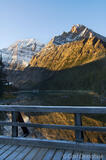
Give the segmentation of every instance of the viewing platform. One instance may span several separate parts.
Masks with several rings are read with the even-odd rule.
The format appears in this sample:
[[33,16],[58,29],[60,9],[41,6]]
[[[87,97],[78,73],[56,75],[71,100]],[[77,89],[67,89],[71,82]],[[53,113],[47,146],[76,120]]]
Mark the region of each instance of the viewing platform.
[[[82,126],[82,122],[81,115],[84,114],[106,114],[106,107],[97,106],[99,107],[92,106],[88,107],[88,106],[83,107],[79,106],[34,106],[12,105],[0,105],[0,112],[11,112],[12,116],[12,122],[2,121],[0,121],[0,125],[3,126],[12,126],[12,135],[10,136],[3,136],[5,135],[0,136],[0,160],[106,160],[106,144],[89,143],[85,142],[84,143],[83,132],[86,131],[106,132],[106,127],[100,127]],[[39,124],[27,123],[17,122],[17,116],[18,112],[44,112],[42,113],[49,112],[61,112],[66,113],[75,114],[75,126],[67,125],[45,124]],[[73,130],[75,133],[76,141],[60,140],[56,140],[40,139],[36,138],[22,137],[18,136],[18,128],[19,126],[39,128],[61,129]]]

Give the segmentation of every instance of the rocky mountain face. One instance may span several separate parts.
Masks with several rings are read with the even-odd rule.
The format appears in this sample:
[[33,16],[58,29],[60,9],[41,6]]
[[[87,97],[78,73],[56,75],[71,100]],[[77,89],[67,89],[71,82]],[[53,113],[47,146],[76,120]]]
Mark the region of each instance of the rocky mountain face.
[[82,25],[77,25],[72,27],[71,31],[67,33],[65,31],[62,35],[54,37],[37,55],[34,55],[30,63],[30,67],[41,67],[56,71],[59,70],[63,70],[67,68],[69,68],[87,63],[91,62],[98,59],[102,58],[105,56],[106,38],[94,32],[86,27]]
[[[73,29],[67,33],[65,32],[61,35],[55,37],[39,52],[33,56],[28,66],[23,70],[25,71],[19,71],[15,72],[15,77],[13,70],[9,76],[9,81],[13,81],[16,86],[17,87],[31,89],[29,88],[48,89],[94,89],[99,87],[97,86],[100,86],[99,88],[104,88],[104,86],[101,86],[105,81],[104,74],[105,67],[106,49],[106,37],[103,36],[96,33],[90,29],[83,25],[76,25],[71,28]],[[97,82],[98,81],[99,82],[95,85],[93,84]],[[102,80],[104,81],[102,84]],[[101,68],[101,70],[98,69]]]
[[34,39],[27,39],[25,40],[20,40],[15,43],[7,48],[0,50],[1,55],[2,53],[2,58],[4,65],[5,63],[6,68],[16,70],[21,69],[19,70],[23,70],[26,67],[28,66],[29,62],[31,59],[33,55],[37,55],[35,54],[40,51],[44,46],[45,45],[38,42]]

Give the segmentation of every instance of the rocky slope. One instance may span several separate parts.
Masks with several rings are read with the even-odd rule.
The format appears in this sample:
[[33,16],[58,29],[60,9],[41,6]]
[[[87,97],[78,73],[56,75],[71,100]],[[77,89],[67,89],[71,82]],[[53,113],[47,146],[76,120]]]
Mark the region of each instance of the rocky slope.
[[28,66],[29,62],[31,59],[33,55],[34,55],[41,50],[44,46],[44,45],[38,42],[34,39],[28,39],[24,40],[20,40],[15,43],[7,48],[0,50],[1,55],[2,53],[2,58],[4,63],[6,67],[6,68],[11,69],[18,70],[18,69],[22,70],[26,67]]

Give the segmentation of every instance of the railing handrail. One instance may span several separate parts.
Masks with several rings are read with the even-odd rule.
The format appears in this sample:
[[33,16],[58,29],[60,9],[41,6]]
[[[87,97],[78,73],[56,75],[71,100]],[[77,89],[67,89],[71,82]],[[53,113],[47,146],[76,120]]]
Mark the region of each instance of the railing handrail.
[[28,105],[29,106],[25,105],[0,105],[0,111],[8,111],[23,112],[58,112],[73,113],[82,113],[83,115],[83,113],[87,114],[85,113],[92,114],[106,114],[106,107],[96,106],[97,107],[93,106],[36,106],[30,105],[32,106]]
[[[73,149],[73,142],[62,141],[63,146],[60,145],[58,139],[56,142],[56,140],[52,142],[48,140],[38,140],[36,139],[34,140],[26,138],[27,139],[17,138],[18,134],[18,128],[19,126],[41,128],[61,129],[68,129],[75,131],[76,142],[77,142],[74,147],[80,147],[81,150],[81,146],[83,150],[92,150],[96,151],[105,152],[106,154],[106,144],[96,144],[78,143],[79,142],[83,142],[83,131],[93,131],[106,132],[106,127],[86,126],[82,126],[82,122],[81,115],[84,114],[106,114],[106,107],[96,106],[39,106],[13,105],[0,105],[0,112],[4,111],[11,112],[12,114],[12,122],[10,122],[0,121],[0,125],[3,126],[12,126],[12,139],[10,136],[9,138],[5,136],[0,136],[0,142],[4,141],[8,142],[15,143],[15,141],[20,144],[26,144],[30,143],[32,145],[38,144],[39,145],[48,145],[49,147],[54,146],[58,144],[59,149],[60,148],[64,148],[72,147]],[[41,124],[25,123],[21,123],[17,122],[17,117],[16,119],[17,113],[18,112],[57,112],[70,113],[74,113],[75,115],[75,126],[67,125],[45,124]],[[78,148],[77,149],[78,151]]]

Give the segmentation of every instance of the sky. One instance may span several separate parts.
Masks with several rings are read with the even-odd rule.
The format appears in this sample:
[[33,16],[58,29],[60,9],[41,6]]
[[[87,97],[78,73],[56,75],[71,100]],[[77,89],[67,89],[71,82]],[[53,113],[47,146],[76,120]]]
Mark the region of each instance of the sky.
[[103,35],[106,36],[106,0],[0,0],[0,49],[5,48],[12,44],[16,41],[30,38],[34,38],[38,40],[39,42],[43,43],[47,43],[55,36],[60,34],[65,31],[70,31],[72,26],[75,24],[83,24],[94,31]]

